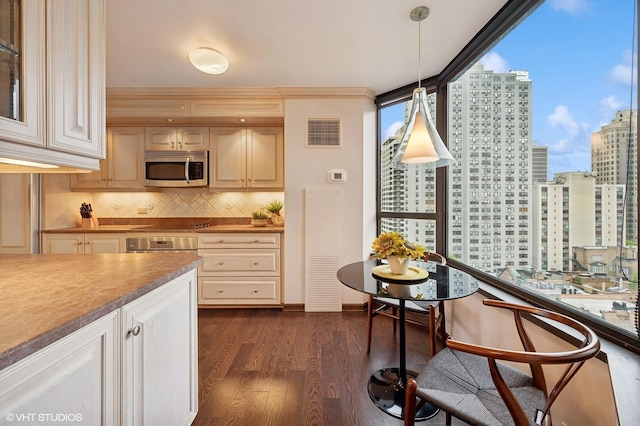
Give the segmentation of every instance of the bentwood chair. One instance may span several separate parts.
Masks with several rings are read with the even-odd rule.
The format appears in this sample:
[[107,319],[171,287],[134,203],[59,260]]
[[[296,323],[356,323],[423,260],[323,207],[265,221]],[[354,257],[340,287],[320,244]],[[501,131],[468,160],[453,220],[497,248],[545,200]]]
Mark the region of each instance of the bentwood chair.
[[[404,415],[405,425],[413,425],[416,409],[428,402],[446,412],[446,424],[451,425],[451,415],[473,425],[532,425],[551,424],[549,409],[561,392],[586,361],[599,353],[600,343],[594,332],[582,324],[566,316],[547,310],[492,300],[484,300],[485,305],[512,311],[518,333],[524,349],[520,351],[476,345],[448,338],[445,342],[445,348],[429,361],[415,379],[408,379]],[[580,337],[575,349],[555,353],[537,352],[524,326],[523,315],[541,318],[567,326],[575,330]],[[565,364],[566,368],[549,391],[542,368],[545,364]],[[498,360],[529,364],[530,374],[524,373]]]
[[[405,306],[405,311],[411,315],[405,317],[405,322],[424,327],[429,328],[429,334],[430,352],[431,356],[435,355],[435,351],[438,334],[443,340],[446,335],[444,327],[444,307],[443,302],[413,301],[407,300]],[[389,298],[380,297],[369,295],[367,314],[367,325],[368,329],[367,348],[367,353],[370,352],[372,337],[373,318],[377,316],[385,316],[393,319],[393,331],[395,335],[399,314],[398,309],[399,305],[398,300]],[[424,261],[431,261],[441,265],[446,265],[446,259],[442,255],[432,252],[426,252],[424,256]]]

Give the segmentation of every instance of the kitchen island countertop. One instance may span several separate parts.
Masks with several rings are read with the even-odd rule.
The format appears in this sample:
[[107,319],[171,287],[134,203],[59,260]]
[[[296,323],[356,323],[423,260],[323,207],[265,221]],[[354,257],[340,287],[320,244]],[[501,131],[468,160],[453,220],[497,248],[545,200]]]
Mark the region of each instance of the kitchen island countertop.
[[0,369],[4,368],[157,288],[203,263],[203,259],[195,254],[159,253],[147,254],[120,254],[48,255],[8,254],[0,256],[0,267],[3,272],[0,278],[0,321],[3,325],[0,329]]

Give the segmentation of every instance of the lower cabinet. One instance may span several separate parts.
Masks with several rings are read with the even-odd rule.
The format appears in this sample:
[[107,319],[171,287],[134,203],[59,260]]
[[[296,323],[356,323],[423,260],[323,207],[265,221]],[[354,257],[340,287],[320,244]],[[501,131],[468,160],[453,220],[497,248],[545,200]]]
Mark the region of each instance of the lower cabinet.
[[281,262],[281,244],[280,233],[201,233],[198,239],[198,253],[205,261],[199,268],[198,301],[199,305],[222,305],[281,306],[282,301]]
[[198,395],[197,362],[197,327],[196,274],[194,270],[153,292],[122,307],[123,317],[122,332],[124,336],[123,355],[123,425],[190,425],[197,412]]
[[0,376],[0,423],[18,422],[29,425],[51,424],[124,425],[190,425],[197,412],[198,377],[197,372],[197,333],[196,270],[181,276],[1,371]]
[[42,234],[42,253],[47,254],[77,254],[100,253],[123,253],[127,251],[125,245],[126,241],[125,233],[88,233],[84,234],[72,233],[61,233],[59,234],[51,233]]
[[0,372],[0,423],[36,425],[60,423],[65,424],[110,425],[118,423],[120,402],[117,373],[118,369],[119,347],[118,340],[119,312],[115,311],[101,318],[5,369]]

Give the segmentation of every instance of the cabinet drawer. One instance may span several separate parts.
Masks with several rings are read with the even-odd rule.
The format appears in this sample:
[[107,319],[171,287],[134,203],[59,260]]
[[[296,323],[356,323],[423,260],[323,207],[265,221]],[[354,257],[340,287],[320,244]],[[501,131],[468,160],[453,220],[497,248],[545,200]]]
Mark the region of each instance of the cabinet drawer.
[[199,273],[203,275],[216,275],[239,276],[255,275],[268,276],[276,276],[280,275],[280,249],[253,250],[247,249],[227,250],[206,249],[197,251],[204,260],[203,264],[199,266]]
[[269,304],[280,303],[280,278],[276,277],[253,278],[233,277],[199,277],[198,304]]
[[276,248],[280,247],[280,233],[203,233],[199,235],[198,248],[205,248]]

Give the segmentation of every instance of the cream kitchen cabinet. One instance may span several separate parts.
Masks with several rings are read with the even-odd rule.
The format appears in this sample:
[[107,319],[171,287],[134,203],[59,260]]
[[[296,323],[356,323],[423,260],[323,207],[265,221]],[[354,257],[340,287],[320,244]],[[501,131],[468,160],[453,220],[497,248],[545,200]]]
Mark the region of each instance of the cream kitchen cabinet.
[[209,150],[209,128],[205,127],[145,127],[145,150],[166,151],[182,150],[187,151],[205,151]]
[[2,424],[70,424],[109,425],[118,424],[120,397],[117,374],[119,362],[119,311],[114,311],[14,364],[0,371],[0,419]]
[[284,186],[284,145],[283,128],[265,128],[210,128],[211,137],[210,187],[216,189],[257,189],[282,190]]
[[71,174],[71,188],[75,190],[98,189],[102,190],[107,189],[144,190],[142,162],[144,134],[144,127],[112,127],[107,129],[107,158],[100,162],[100,170],[95,172],[75,174]]
[[28,424],[146,425],[190,425],[197,414],[198,385],[197,366],[197,274],[193,269],[81,328],[0,371],[0,422]]
[[0,253],[31,253],[31,225],[30,227],[31,215],[30,208],[31,202],[30,195],[31,175],[27,174],[20,174],[0,173],[0,205],[4,207],[0,211]]
[[204,263],[199,267],[198,282],[198,304],[203,305],[220,305],[281,306],[282,295],[281,264],[281,233],[201,233],[198,238],[198,255],[204,259]]
[[47,0],[22,2],[19,10],[23,15],[23,20],[16,25],[25,25],[21,33],[24,38],[16,49],[20,52],[18,65],[23,72],[19,75],[20,87],[13,88],[18,92],[18,106],[13,113],[3,113],[0,119],[0,150],[9,157],[73,167],[98,168],[98,160],[105,156],[105,0]]
[[126,240],[125,233],[45,233],[42,236],[42,253],[47,254],[74,254],[97,253],[122,253],[126,252]]
[[146,295],[122,307],[122,333],[124,337],[122,367],[123,412],[122,425],[190,425],[196,415],[198,406],[197,329],[197,276],[195,269]]

